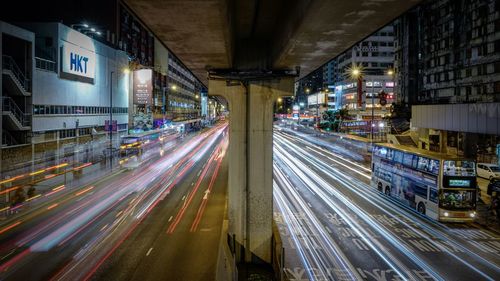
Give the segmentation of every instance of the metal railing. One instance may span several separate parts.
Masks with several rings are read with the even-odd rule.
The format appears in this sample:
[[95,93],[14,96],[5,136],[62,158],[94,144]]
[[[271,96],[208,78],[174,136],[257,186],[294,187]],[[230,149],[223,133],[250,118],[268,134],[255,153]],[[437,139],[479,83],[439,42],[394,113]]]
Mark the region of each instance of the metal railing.
[[15,145],[19,143],[16,140],[8,131],[2,130],[2,145],[8,145],[6,146]]
[[8,97],[2,97],[2,101],[3,111],[6,111],[11,112],[23,127],[30,126],[31,122],[30,114],[25,113],[20,109],[12,98]]
[[14,75],[25,91],[29,92],[30,90],[30,80],[26,76],[21,70],[12,57],[6,55],[2,55],[2,65],[3,69],[7,69],[11,71]]
[[35,57],[35,64],[36,68],[49,71],[56,72],[56,63],[53,61],[37,57]]

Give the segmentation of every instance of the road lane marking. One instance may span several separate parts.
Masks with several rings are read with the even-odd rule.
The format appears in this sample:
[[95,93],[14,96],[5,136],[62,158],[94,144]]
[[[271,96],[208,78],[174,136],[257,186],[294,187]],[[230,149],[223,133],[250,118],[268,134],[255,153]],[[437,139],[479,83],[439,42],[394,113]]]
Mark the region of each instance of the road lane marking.
[[325,228],[329,234],[332,234],[333,233],[331,229],[327,226],[325,226]]
[[152,247],[151,247],[146,254],[146,256],[149,256],[151,252],[153,249]]
[[100,230],[100,232],[101,232],[107,228],[109,224],[107,224],[103,226]]

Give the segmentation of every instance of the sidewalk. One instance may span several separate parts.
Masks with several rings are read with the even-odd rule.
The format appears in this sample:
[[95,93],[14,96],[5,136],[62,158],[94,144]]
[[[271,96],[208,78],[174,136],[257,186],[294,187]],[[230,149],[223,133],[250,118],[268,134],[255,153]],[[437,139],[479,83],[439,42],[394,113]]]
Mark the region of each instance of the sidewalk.
[[476,223],[497,233],[500,234],[500,223],[494,215],[488,209],[489,204],[485,204],[479,201],[477,205],[477,217],[475,221]]

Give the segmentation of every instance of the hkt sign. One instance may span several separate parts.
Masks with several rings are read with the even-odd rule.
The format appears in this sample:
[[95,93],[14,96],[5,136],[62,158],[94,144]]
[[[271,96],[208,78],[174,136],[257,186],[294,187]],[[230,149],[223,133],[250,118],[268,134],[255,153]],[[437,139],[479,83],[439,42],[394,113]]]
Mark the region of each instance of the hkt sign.
[[69,43],[65,43],[62,47],[62,51],[61,68],[62,73],[88,78],[92,80],[92,83],[95,76],[95,61],[96,57],[95,53],[85,49],[79,47]]
[[80,55],[75,53],[70,53],[70,69],[76,71],[80,73],[86,74],[87,72],[87,63],[89,58],[85,56]]

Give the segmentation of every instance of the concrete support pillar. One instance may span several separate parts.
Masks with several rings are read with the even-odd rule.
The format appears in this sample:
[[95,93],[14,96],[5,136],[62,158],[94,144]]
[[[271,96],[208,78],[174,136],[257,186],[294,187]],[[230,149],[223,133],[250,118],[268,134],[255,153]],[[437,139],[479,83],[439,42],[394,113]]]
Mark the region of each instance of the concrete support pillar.
[[272,172],[272,135],[273,105],[278,97],[292,95],[294,78],[283,78],[278,80],[268,80],[243,83],[235,82],[229,83],[219,80],[209,80],[209,95],[216,96],[222,96],[229,102],[229,145],[228,152],[229,168],[228,201],[229,235],[234,236],[236,242],[244,247],[245,251],[244,258],[246,262],[271,262],[271,246],[273,211]]
[[447,139],[447,131],[443,130],[440,130],[440,152],[442,153],[446,153],[448,152],[447,147],[448,140]]

